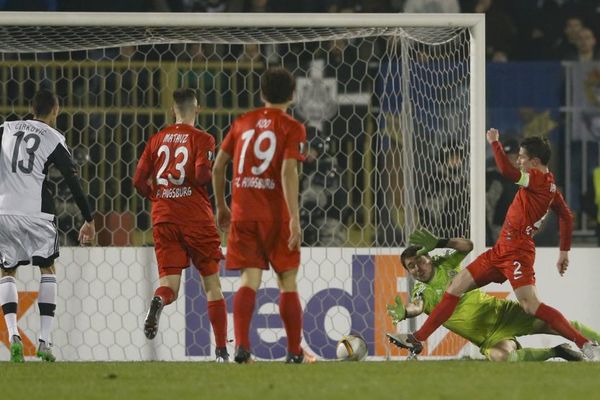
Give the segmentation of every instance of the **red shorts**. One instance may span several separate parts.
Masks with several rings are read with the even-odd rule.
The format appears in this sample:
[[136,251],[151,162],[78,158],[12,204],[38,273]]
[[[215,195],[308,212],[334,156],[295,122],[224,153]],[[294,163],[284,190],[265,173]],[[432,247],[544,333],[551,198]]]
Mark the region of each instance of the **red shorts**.
[[219,272],[219,262],[223,257],[220,246],[220,238],[214,224],[196,225],[187,226],[170,223],[160,223],[152,227],[159,273],[160,277],[171,275],[180,275],[182,271],[190,265],[190,260],[203,277]]
[[493,248],[485,252],[478,257],[466,267],[480,288],[492,282],[503,283],[508,279],[514,290],[525,285],[535,285],[535,275],[533,266],[535,258],[535,252],[529,249],[513,245],[508,246],[498,242]]
[[289,250],[287,242],[290,234],[288,221],[232,221],[227,241],[226,268],[232,270],[247,268],[269,269],[269,263],[275,271],[279,273],[298,268],[300,264],[300,250]]

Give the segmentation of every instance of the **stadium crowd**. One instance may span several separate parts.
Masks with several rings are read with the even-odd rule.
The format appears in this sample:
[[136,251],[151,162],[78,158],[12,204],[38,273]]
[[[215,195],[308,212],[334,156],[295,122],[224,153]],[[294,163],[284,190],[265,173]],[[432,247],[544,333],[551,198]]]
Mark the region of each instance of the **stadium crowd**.
[[592,0],[546,0],[530,1],[508,0],[334,0],[293,2],[281,0],[134,0],[130,1],[108,0],[100,2],[92,2],[80,0],[36,0],[24,2],[17,0],[1,0],[0,7],[1,11],[81,11],[104,12],[312,12],[419,13],[486,13],[487,56],[489,60],[497,61],[520,60],[596,60],[600,59],[596,41],[600,24],[600,4]]

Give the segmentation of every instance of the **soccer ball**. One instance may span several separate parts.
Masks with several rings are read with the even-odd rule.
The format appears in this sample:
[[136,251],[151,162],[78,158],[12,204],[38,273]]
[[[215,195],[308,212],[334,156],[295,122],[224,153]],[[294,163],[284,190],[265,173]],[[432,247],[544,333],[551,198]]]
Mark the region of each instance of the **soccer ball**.
[[343,361],[360,361],[364,360],[367,356],[368,350],[366,342],[363,338],[359,336],[354,334],[350,334],[345,336],[340,339],[337,345],[336,350],[336,355],[338,360]]

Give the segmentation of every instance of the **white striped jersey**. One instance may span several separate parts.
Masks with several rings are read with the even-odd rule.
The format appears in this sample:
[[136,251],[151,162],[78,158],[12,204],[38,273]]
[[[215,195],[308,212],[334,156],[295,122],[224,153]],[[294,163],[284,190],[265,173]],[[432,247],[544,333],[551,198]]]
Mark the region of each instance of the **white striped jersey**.
[[82,191],[76,172],[76,168],[66,144],[64,136],[57,130],[38,120],[4,122],[0,127],[1,150],[0,159],[0,214],[9,215],[26,215],[50,220],[54,219],[54,194],[47,179],[48,169],[51,164],[55,165],[63,175],[85,219],[91,221],[91,214],[88,202]]

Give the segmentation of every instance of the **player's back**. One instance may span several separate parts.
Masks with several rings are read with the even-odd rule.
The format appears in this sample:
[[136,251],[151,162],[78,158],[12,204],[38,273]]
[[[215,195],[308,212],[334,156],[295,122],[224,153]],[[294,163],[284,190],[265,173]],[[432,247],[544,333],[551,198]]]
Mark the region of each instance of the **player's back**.
[[524,239],[531,246],[533,246],[532,236],[539,228],[548,212],[557,192],[553,174],[550,172],[544,173],[536,169],[531,169],[528,174],[529,181],[526,186],[520,188],[509,208],[502,229],[499,240],[507,243]]
[[260,221],[289,220],[289,214],[285,201],[282,187],[281,172],[284,159],[292,158],[302,161],[306,135],[304,126],[299,122],[279,108],[261,108],[241,116],[235,121],[221,147],[233,157],[232,204],[232,221]]
[[48,181],[46,179],[49,165],[58,146],[62,146],[66,150],[65,139],[63,135],[42,121],[34,120],[14,121],[6,122],[2,125],[0,167],[0,214],[15,215],[26,215],[50,220],[54,218],[54,197]]
[[199,223],[214,222],[214,217],[206,186],[196,187],[193,183],[196,164],[211,162],[214,154],[214,138],[209,134],[186,124],[175,124],[167,127],[153,135],[148,143],[148,154],[151,165],[151,175],[153,182],[152,201],[152,219],[154,224],[168,222],[185,225]]

